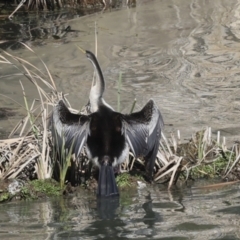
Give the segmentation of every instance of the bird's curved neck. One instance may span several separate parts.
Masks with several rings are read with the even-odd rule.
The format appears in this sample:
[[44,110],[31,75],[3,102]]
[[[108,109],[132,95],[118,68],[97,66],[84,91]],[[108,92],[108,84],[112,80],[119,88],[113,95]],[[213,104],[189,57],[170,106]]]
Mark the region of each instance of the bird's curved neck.
[[105,88],[105,81],[103,76],[102,71],[99,65],[97,60],[93,54],[92,57],[94,59],[89,59],[91,62],[95,70],[93,80],[89,98],[90,99],[91,109],[93,112],[97,111],[98,107],[104,103],[103,99],[102,99]]
[[90,96],[89,96],[91,108],[91,112],[96,112],[99,108],[101,106],[105,106],[111,109],[113,109],[104,101],[103,96],[103,95],[105,88],[105,81],[103,76],[102,71],[96,58],[94,54],[91,54],[91,56],[89,59],[91,62],[95,70],[92,85],[90,92]]

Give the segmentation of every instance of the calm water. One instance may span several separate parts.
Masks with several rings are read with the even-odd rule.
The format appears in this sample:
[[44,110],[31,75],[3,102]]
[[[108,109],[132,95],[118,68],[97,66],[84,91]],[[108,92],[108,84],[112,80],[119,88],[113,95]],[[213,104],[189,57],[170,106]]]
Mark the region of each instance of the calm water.
[[69,197],[38,201],[4,204],[0,205],[0,238],[3,239],[170,239],[174,240],[191,239],[240,239],[239,221],[240,217],[240,190],[239,186],[232,186],[219,189],[213,189],[207,190],[191,188],[186,188],[176,189],[170,192],[163,188],[155,187],[151,189],[133,190],[121,194],[121,199],[97,201],[94,195],[89,196],[84,193]]
[[[42,21],[43,29],[48,29],[57,24],[63,28],[69,24],[74,31],[67,34],[63,39],[56,40],[50,35],[37,37],[27,42],[45,62],[51,71],[59,90],[69,93],[68,98],[73,107],[80,109],[87,101],[93,72],[92,66],[78,50],[75,45],[94,51],[94,25],[96,20],[99,28],[98,43],[98,57],[107,81],[105,98],[115,109],[117,105],[117,82],[120,71],[122,74],[121,111],[128,112],[135,97],[138,101],[138,107],[142,106],[150,98],[155,98],[167,124],[165,128],[166,133],[180,129],[183,137],[188,138],[196,131],[206,126],[211,126],[215,131],[220,130],[229,142],[239,139],[240,79],[240,1],[232,0],[207,1],[203,0],[137,0],[137,8],[123,8],[116,11],[94,14],[80,18],[76,17],[70,20],[63,17],[50,23]],[[39,239],[124,239],[128,238],[145,239],[240,239],[239,223],[240,217],[240,196],[239,185],[215,190],[202,190],[191,188],[181,188],[169,192],[157,186],[150,190],[134,191],[121,195],[121,200],[97,202],[95,196],[89,196],[85,193],[70,197],[38,202],[25,202],[0,205],[0,239]],[[38,96],[32,85],[20,75],[0,78],[0,93],[12,98],[23,105],[22,91],[20,90],[19,79],[23,82],[29,102]],[[19,115],[0,122],[0,131],[11,130],[14,125],[25,113],[17,104],[0,96],[0,107],[12,107]],[[24,58],[41,68],[41,62],[30,51],[8,48],[8,52]],[[0,77],[18,72],[13,67],[0,64]]]
[[[210,125],[215,131],[220,130],[229,142],[238,139],[239,134],[240,82],[240,53],[239,49],[240,3],[235,0],[210,1],[196,0],[155,0],[147,1],[139,0],[136,8],[123,8],[116,11],[107,11],[103,14],[98,13],[80,18],[76,17],[68,21],[69,14],[56,16],[50,21],[39,20],[43,28],[42,32],[46,31],[51,32],[51,27],[56,26],[52,34],[57,34],[55,29],[63,29],[69,24],[74,32],[68,33],[63,39],[55,40],[51,34],[37,37],[27,42],[46,63],[52,73],[59,89],[69,94],[68,98],[73,106],[79,109],[87,102],[93,70],[91,65],[76,47],[76,43],[84,48],[94,51],[94,23],[97,22],[99,28],[98,43],[98,55],[107,83],[105,98],[113,107],[117,107],[117,82],[120,71],[122,75],[121,111],[128,112],[135,97],[138,101],[139,108],[150,98],[154,98],[163,114],[165,122],[174,126],[166,126],[165,132],[175,131],[180,128],[183,137],[188,138],[196,131]],[[0,92],[23,104],[22,93],[20,89],[19,80],[23,81],[30,103],[37,95],[32,86],[22,77],[0,78]],[[25,58],[38,66],[42,66],[39,60],[27,50],[17,50],[13,51],[9,49],[10,52]],[[14,103],[0,96],[0,106],[15,107],[19,113],[26,114]],[[14,118],[9,118],[7,122],[1,121],[2,128],[11,130],[15,122]],[[6,75],[16,71],[13,67],[0,65],[1,74]]]

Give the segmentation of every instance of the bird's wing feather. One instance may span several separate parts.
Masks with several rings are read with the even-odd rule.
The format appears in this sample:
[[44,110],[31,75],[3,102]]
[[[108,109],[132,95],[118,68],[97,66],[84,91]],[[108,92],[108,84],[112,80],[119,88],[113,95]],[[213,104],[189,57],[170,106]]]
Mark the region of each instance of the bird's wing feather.
[[123,122],[125,129],[126,138],[129,145],[135,156],[136,157],[143,156],[146,160],[149,172],[152,174],[153,169],[157,153],[159,146],[159,142],[161,135],[161,131],[163,127],[164,123],[161,114],[153,100],[151,98],[141,111],[133,113],[129,115],[123,115]]
[[89,127],[89,117],[85,115],[72,114],[61,99],[53,109],[52,120],[52,134],[55,144],[60,149],[65,148],[69,150],[72,149],[72,152],[78,157],[86,141],[87,136]]

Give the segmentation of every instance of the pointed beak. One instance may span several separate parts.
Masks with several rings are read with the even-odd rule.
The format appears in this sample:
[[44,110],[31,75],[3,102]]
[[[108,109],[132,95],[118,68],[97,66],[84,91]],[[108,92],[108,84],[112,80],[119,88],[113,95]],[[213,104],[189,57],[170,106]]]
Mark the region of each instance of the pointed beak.
[[81,46],[76,45],[79,50],[85,54],[86,54],[86,51],[80,47]]

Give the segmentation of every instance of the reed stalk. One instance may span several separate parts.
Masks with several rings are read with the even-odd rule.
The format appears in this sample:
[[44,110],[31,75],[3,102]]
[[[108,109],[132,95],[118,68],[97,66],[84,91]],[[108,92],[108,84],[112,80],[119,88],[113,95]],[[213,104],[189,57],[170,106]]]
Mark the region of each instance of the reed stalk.
[[118,86],[117,95],[118,93],[117,98],[117,111],[120,112],[121,104],[121,95],[122,81],[122,74],[120,71],[118,81]]
[[132,105],[130,112],[130,114],[133,113],[137,100],[136,98],[135,98]]

